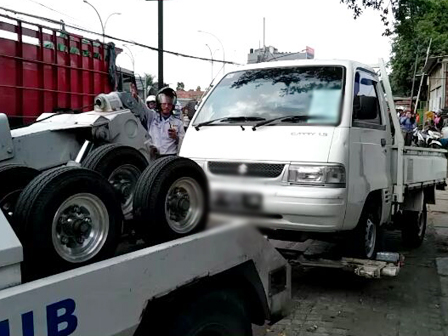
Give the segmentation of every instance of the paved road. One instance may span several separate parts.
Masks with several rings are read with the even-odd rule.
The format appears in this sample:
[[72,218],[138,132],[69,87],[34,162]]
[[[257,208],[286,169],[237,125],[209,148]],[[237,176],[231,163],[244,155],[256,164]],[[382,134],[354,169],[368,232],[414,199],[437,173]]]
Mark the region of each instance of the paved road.
[[423,245],[419,249],[410,251],[403,248],[399,232],[386,232],[386,248],[391,251],[399,251],[405,255],[405,266],[398,277],[378,280],[367,280],[334,270],[322,270],[316,269],[304,271],[293,270],[293,301],[291,314],[274,326],[257,330],[256,335],[301,336],[348,335],[355,336],[448,336],[444,331],[444,300],[448,301],[448,288],[442,288],[436,265],[436,258],[448,257],[448,240],[438,233],[445,230],[448,236],[448,199],[448,193],[439,193],[440,203],[430,211],[428,233]]

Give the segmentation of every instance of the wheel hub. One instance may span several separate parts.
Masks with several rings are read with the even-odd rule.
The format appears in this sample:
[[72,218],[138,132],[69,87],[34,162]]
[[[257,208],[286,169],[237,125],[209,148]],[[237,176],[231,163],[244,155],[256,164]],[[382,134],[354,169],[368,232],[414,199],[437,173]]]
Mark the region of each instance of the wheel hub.
[[168,200],[169,202],[168,208],[169,208],[171,214],[171,218],[178,221],[185,218],[190,207],[190,203],[189,196],[186,190],[182,188],[178,188],[180,189],[175,190],[172,196],[169,196]]
[[426,214],[425,209],[419,214],[418,219],[418,235],[419,237],[423,236],[425,228],[426,220]]
[[376,239],[376,227],[374,223],[369,219],[367,219],[366,231],[365,240],[365,248],[366,256],[369,258],[373,257],[374,251],[375,251]]
[[57,228],[61,235],[61,244],[66,245],[76,243],[82,245],[87,238],[90,234],[92,228],[90,214],[86,208],[75,205],[66,209],[60,218],[60,224]]
[[126,219],[132,218],[132,209],[133,195],[138,179],[141,174],[141,172],[138,168],[133,165],[125,164],[120,166],[111,173],[108,180],[114,188],[119,194],[121,198],[122,208],[123,213]]
[[16,190],[6,195],[1,199],[0,200],[0,207],[3,212],[8,218],[12,218],[13,217],[15,205],[20,194],[21,190]]
[[168,224],[173,231],[180,234],[184,234],[189,232],[195,228],[199,221],[203,212],[203,208],[204,196],[201,188],[196,180],[188,177],[184,177],[179,179],[172,184],[168,191],[166,198],[165,212]]
[[95,195],[88,193],[80,193],[72,196],[62,203],[55,214],[52,227],[52,239],[53,245],[57,253],[64,259],[70,262],[77,263],[83,262],[90,259],[99,252],[107,239],[109,228],[109,217],[107,209],[103,202]]

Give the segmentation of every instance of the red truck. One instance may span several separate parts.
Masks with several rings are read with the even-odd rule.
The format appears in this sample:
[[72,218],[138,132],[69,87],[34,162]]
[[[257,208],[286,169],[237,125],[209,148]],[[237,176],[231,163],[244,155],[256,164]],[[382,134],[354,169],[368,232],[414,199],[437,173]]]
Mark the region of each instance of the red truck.
[[116,57],[122,50],[115,48],[112,43],[106,44],[67,32],[64,27],[54,28],[13,18],[0,13],[0,113],[4,113],[8,116],[11,127],[17,127],[31,122],[43,112],[70,111],[85,111],[93,108],[93,98],[100,93],[105,93],[123,89],[123,82],[129,82],[133,79],[123,78],[130,71],[122,72],[115,64]]

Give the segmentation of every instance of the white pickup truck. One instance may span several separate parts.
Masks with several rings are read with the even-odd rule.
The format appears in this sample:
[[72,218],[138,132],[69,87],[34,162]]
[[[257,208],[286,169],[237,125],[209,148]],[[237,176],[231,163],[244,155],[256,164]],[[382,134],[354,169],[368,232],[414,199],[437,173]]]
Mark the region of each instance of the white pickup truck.
[[419,246],[424,238],[426,226],[426,204],[433,204],[436,185],[444,185],[447,174],[446,150],[405,147],[394,105],[390,85],[384,64],[381,59],[379,65],[381,80],[373,68],[353,61],[321,60],[306,60],[263,63],[241,68],[224,76],[203,101],[191,123],[183,142],[180,155],[196,161],[208,175],[215,209],[234,213],[247,212],[258,217],[257,223],[278,235],[285,232],[290,239],[294,230],[304,237],[323,232],[332,239],[340,233],[349,238],[347,245],[358,257],[373,258],[379,247],[381,228],[386,224],[393,224],[402,230],[404,242],[411,246]]

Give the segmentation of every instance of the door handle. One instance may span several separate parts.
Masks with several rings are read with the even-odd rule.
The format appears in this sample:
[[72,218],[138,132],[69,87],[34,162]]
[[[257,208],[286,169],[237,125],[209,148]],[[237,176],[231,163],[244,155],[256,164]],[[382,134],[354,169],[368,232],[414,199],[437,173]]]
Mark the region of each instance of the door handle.
[[386,146],[386,139],[382,138],[381,141],[381,146],[384,147]]

